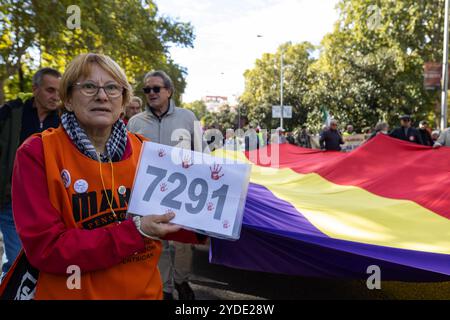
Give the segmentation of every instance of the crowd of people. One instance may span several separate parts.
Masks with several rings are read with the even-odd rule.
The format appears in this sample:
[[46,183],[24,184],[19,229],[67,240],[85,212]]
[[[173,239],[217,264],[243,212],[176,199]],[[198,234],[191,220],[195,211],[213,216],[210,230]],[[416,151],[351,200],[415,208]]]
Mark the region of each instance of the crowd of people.
[[[445,141],[448,134],[448,129],[444,130],[441,134],[438,130],[432,131],[427,120],[423,120],[419,122],[419,128],[412,127],[412,117],[409,115],[401,115],[399,118],[400,122],[399,126],[390,131],[388,123],[384,122],[379,122],[374,129],[365,133],[367,137],[366,141],[371,139],[380,134],[384,134],[394,138],[410,142],[435,148],[442,146],[450,146],[449,141]],[[341,151],[341,146],[345,143],[343,138],[348,138],[355,134],[352,125],[348,125],[346,130],[342,135],[338,129],[338,124],[336,120],[331,120],[330,126],[324,129],[320,136],[320,145],[322,150],[337,151]]]
[[[239,137],[227,132],[224,141],[225,148],[235,148],[235,144],[242,145],[239,149],[246,150],[253,149],[250,142],[252,134],[257,137],[257,141],[256,148],[273,143],[282,144],[287,143],[305,148],[321,149],[327,151],[343,151],[342,146],[350,141],[354,141],[359,142],[353,146],[370,140],[379,134],[383,134],[398,139],[422,145],[438,148],[442,146],[450,146],[450,129],[442,131],[431,129],[428,121],[424,120],[420,121],[418,129],[412,126],[412,117],[409,115],[401,115],[399,126],[390,131],[389,123],[383,122],[377,123],[375,127],[365,129],[363,133],[356,133],[353,125],[347,124],[345,131],[341,132],[338,121],[334,119],[330,120],[329,125],[324,125],[320,133],[316,135],[312,134],[305,125],[293,132],[287,132],[281,128],[277,128],[273,134],[269,132],[263,137],[262,130],[258,127],[252,132],[252,127],[244,137]],[[356,135],[359,139],[353,139]]]
[[[206,153],[216,148],[216,135],[205,140],[204,131],[193,112],[176,106],[172,98],[175,89],[171,78],[163,71],[151,71],[145,75],[143,91],[145,102],[133,95],[133,90],[120,66],[108,56],[90,53],[77,56],[68,66],[63,75],[51,68],[42,68],[32,78],[33,97],[25,101],[18,99],[9,101],[0,108],[0,229],[3,235],[4,249],[2,270],[3,290],[11,281],[14,261],[27,261],[33,275],[29,284],[18,283],[13,298],[29,299],[174,299],[174,290],[178,292],[179,299],[191,300],[196,298],[189,284],[192,253],[190,244],[205,243],[206,237],[171,224],[174,214],[135,216],[127,214],[128,201],[138,160],[143,141],[147,140],[171,146],[176,146]],[[250,128],[251,133],[238,138],[232,129],[226,131],[222,146],[235,149],[239,144],[244,151],[270,144],[288,143],[307,148],[318,148],[329,151],[340,151],[345,142],[355,134],[354,127],[349,124],[341,134],[337,120],[331,120],[316,140],[305,125],[296,132],[287,132],[281,127],[276,129],[274,134],[265,136],[260,127]],[[400,126],[390,131],[387,123],[379,122],[371,133],[366,132],[368,141],[381,133],[402,140],[436,148],[450,145],[450,128],[440,132],[431,130],[427,121],[420,121],[419,128],[413,128],[411,115],[402,115],[400,119]],[[82,290],[70,290],[67,286],[67,268],[74,265],[81,269]]]

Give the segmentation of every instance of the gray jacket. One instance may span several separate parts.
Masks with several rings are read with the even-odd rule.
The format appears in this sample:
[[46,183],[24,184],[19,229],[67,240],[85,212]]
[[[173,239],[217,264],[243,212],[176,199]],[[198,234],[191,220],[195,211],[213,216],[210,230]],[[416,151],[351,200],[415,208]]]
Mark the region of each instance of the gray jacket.
[[435,147],[438,146],[450,146],[450,128],[448,128],[441,132],[441,133],[434,145]]
[[175,146],[200,152],[205,151],[206,143],[203,139],[202,131],[200,123],[192,111],[176,107],[174,103],[171,102],[167,113],[159,120],[147,107],[145,111],[134,116],[130,119],[127,126],[128,130],[134,133],[140,134],[148,138],[153,142],[171,146]]

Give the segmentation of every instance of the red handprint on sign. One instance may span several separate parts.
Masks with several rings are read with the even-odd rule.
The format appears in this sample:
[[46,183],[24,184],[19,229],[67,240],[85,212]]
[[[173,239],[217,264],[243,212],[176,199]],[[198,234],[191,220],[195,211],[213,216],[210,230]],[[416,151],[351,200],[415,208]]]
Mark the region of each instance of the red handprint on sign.
[[186,155],[183,160],[182,163],[182,167],[186,169],[187,169],[191,166],[193,165],[191,161],[191,159],[189,155]]
[[212,202],[208,202],[207,206],[207,210],[210,211],[214,210],[214,204]]
[[163,157],[167,154],[166,153],[164,149],[159,149],[158,151],[158,155],[159,157]]
[[225,174],[220,174],[222,167],[219,165],[214,163],[213,167],[210,167],[211,174],[211,178],[214,180],[219,180]]
[[167,191],[168,189],[168,187],[166,183],[161,183],[160,186],[160,191],[163,192]]
[[228,220],[224,220],[223,223],[223,228],[226,229],[230,227],[229,221]]

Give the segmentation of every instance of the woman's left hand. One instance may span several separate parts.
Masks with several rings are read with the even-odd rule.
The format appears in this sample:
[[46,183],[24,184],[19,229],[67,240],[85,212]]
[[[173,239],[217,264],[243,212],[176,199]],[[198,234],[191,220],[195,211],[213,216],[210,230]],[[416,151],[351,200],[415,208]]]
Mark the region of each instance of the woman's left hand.
[[175,213],[171,212],[163,215],[151,215],[145,216],[141,218],[141,231],[150,236],[155,237],[162,238],[171,233],[177,232],[182,228],[169,222],[175,217]]

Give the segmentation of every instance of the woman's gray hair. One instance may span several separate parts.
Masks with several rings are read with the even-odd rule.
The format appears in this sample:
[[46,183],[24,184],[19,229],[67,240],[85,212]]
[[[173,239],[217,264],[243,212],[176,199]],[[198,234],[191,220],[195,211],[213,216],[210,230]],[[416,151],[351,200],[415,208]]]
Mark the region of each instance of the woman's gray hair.
[[171,91],[171,97],[174,93],[174,91],[175,91],[173,82],[169,76],[165,72],[161,70],[156,70],[158,71],[152,71],[147,73],[144,78],[144,84],[148,78],[153,77],[159,77],[163,80],[164,86],[167,89]]
[[379,122],[375,127],[375,131],[383,131],[381,130],[386,129],[388,128],[388,124],[385,122]]
[[137,102],[138,102],[140,108],[142,108],[143,104],[143,102],[141,98],[137,96],[132,96],[130,102],[136,101]]

